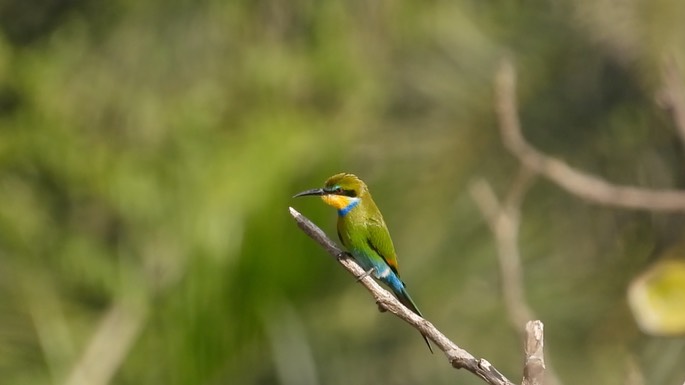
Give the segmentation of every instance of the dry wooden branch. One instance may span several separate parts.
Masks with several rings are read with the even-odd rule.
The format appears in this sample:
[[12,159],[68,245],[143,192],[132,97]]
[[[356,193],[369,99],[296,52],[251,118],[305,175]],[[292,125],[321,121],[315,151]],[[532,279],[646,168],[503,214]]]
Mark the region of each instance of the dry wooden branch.
[[[544,359],[542,355],[542,321],[528,321],[537,317],[525,298],[523,279],[523,272],[518,244],[518,240],[520,225],[520,208],[526,193],[534,178],[534,173],[523,164],[502,205],[499,201],[489,183],[484,180],[478,180],[470,185],[470,190],[472,197],[481,211],[495,239],[496,246],[502,284],[502,293],[508,316],[513,327],[522,337],[526,343],[526,362],[524,368],[523,385],[541,385],[545,370]],[[561,381],[551,366],[547,369],[548,385],[560,385]],[[538,345],[533,345],[536,340]]]
[[321,229],[297,211],[290,206],[289,210],[299,227],[309,236],[318,243],[346,269],[355,277],[363,277],[360,281],[367,290],[371,293],[379,307],[395,315],[409,324],[433,341],[438,348],[444,352],[450,363],[454,368],[466,370],[478,376],[490,385],[514,385],[484,358],[477,358],[451,341],[428,321],[415,314],[399,302],[391,293],[380,286],[377,282],[364,272],[362,268],[330,239],[325,234]]
[[681,212],[685,211],[685,192],[671,189],[655,190],[630,186],[621,186],[610,183],[603,179],[573,168],[560,160],[542,153],[527,142],[523,136],[518,115],[516,95],[516,74],[512,63],[508,60],[504,60],[496,76],[495,85],[496,110],[500,122],[499,127],[504,145],[520,162],[533,171],[542,175],[567,191],[589,201],[609,206],[654,211],[664,211]]
[[497,251],[504,302],[511,322],[516,331],[523,335],[523,327],[527,321],[537,318],[525,299],[523,288],[523,274],[521,266],[521,259],[518,244],[518,237],[520,225],[520,206],[524,196],[533,179],[533,175],[526,167],[522,167],[504,203],[500,204],[489,183],[484,180],[478,180],[470,185],[470,190],[472,197],[481,211],[495,239]]
[[526,325],[525,329],[526,333],[525,348],[526,357],[524,367],[524,373],[522,385],[544,385],[544,380],[545,364],[543,351],[544,345],[544,327],[541,321],[529,321]]

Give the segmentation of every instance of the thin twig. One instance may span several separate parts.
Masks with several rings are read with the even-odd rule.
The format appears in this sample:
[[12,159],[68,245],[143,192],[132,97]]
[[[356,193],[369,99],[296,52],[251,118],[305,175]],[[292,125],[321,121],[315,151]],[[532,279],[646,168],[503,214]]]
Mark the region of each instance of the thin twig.
[[363,277],[360,281],[365,288],[372,294],[379,307],[395,315],[415,328],[428,338],[433,341],[438,348],[444,352],[453,367],[459,369],[464,369],[478,376],[490,385],[515,385],[503,375],[485,359],[477,358],[451,341],[428,321],[410,311],[395,298],[391,293],[384,289],[369,276],[365,274],[363,269],[331,240],[325,234],[321,229],[297,211],[290,206],[290,213],[296,221],[298,226],[309,236],[318,243],[332,256],[355,277]]
[[559,159],[547,155],[537,150],[527,142],[523,136],[518,116],[516,94],[516,74],[512,63],[508,60],[504,60],[499,69],[495,81],[495,93],[497,114],[500,122],[499,127],[504,145],[519,161],[532,170],[542,175],[567,191],[589,201],[609,206],[652,211],[669,211],[680,212],[685,211],[685,192],[678,190],[667,189],[659,190],[628,186],[621,186],[610,183],[603,179],[571,167]]

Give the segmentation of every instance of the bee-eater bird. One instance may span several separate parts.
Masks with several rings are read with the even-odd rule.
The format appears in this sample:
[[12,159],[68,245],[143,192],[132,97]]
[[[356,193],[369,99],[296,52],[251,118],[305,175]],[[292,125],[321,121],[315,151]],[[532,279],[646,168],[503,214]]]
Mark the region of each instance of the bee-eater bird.
[[[293,197],[308,196],[320,196],[325,203],[337,209],[338,214],[337,231],[339,239],[355,260],[362,268],[386,284],[403,305],[422,318],[422,315],[406,290],[404,283],[400,279],[395,249],[382,215],[373,200],[366,184],[355,175],[347,173],[341,173],[328,178],[323,188],[313,189],[298,193]],[[423,337],[431,352],[433,352],[429,342],[425,335]]]

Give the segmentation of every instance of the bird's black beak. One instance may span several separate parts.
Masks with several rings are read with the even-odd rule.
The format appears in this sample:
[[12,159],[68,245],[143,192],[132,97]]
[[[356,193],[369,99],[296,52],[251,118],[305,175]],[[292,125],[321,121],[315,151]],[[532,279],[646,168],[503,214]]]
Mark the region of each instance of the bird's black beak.
[[293,198],[298,197],[305,196],[309,196],[313,195],[318,196],[325,195],[326,193],[323,188],[319,188],[317,189],[312,189],[301,192],[293,196]]

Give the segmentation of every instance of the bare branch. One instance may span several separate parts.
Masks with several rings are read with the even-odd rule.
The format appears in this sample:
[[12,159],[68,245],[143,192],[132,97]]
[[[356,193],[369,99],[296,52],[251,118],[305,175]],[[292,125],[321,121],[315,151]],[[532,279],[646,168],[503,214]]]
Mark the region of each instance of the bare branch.
[[525,349],[526,357],[524,367],[524,373],[522,385],[544,385],[544,379],[545,365],[543,352],[544,348],[544,325],[540,320],[530,321],[526,324],[525,332],[526,330]]
[[490,385],[514,385],[485,359],[475,357],[450,340],[429,322],[415,314],[403,305],[389,292],[383,288],[374,280],[370,276],[366,275],[363,269],[331,240],[325,234],[321,229],[297,211],[290,206],[289,210],[298,225],[304,232],[318,243],[332,256],[355,277],[364,277],[360,281],[373,296],[379,307],[395,315],[415,328],[428,338],[433,341],[438,348],[444,352],[453,368],[464,369],[478,376]]
[[496,108],[500,123],[499,127],[504,145],[522,164],[552,181],[567,191],[586,200],[609,206],[655,211],[685,211],[685,192],[671,189],[657,190],[628,186],[621,186],[610,183],[602,179],[571,167],[559,159],[547,155],[532,147],[523,137],[517,111],[516,89],[516,74],[512,63],[508,60],[504,60],[496,76],[495,87]]
[[[523,381],[524,385],[541,385],[545,369],[542,346],[542,321],[528,321],[537,317],[525,299],[523,274],[518,243],[520,224],[520,208],[524,197],[534,179],[534,174],[523,164],[502,206],[498,200],[490,185],[484,180],[477,180],[471,184],[470,189],[472,197],[478,206],[494,236],[496,245],[502,283],[502,293],[510,322],[526,343],[526,358]],[[551,366],[548,369],[548,384],[557,385],[562,383]]]
[[507,312],[514,329],[522,335],[523,327],[527,321],[537,318],[525,299],[523,288],[523,275],[521,265],[521,259],[518,247],[518,240],[520,224],[520,204],[533,179],[528,169],[524,166],[520,171],[505,201],[505,205],[500,205],[490,185],[485,180],[479,180],[473,183],[470,188],[472,197],[480,209],[488,224],[495,239],[502,283],[502,291]]

